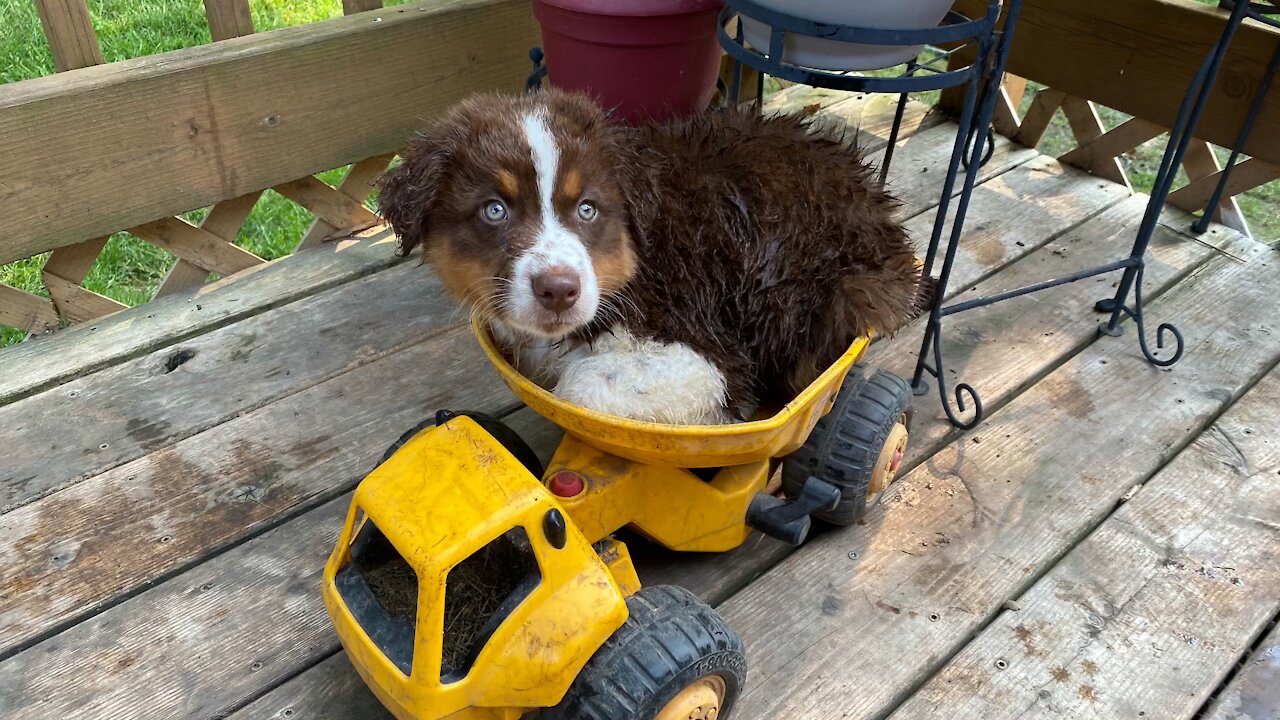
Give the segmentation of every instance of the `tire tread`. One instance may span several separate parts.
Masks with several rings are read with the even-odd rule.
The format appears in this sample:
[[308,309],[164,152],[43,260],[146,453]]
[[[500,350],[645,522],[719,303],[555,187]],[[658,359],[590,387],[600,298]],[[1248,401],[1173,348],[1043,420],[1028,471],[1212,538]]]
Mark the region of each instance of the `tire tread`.
[[624,625],[607,640],[581,671],[561,703],[538,715],[546,720],[650,720],[678,689],[670,686],[705,658],[729,654],[732,658],[725,709],[729,711],[734,696],[745,680],[745,655],[742,642],[713,610],[689,591],[673,586],[645,587],[627,599],[629,616]]
[[808,442],[785,460],[783,474],[783,488],[790,495],[796,495],[811,474],[840,487],[843,496],[834,510],[815,513],[815,517],[837,525],[851,525],[865,512],[866,489],[881,447],[898,416],[910,409],[911,390],[906,381],[882,369],[869,373],[863,365],[855,365],[847,377],[830,412],[816,424]]

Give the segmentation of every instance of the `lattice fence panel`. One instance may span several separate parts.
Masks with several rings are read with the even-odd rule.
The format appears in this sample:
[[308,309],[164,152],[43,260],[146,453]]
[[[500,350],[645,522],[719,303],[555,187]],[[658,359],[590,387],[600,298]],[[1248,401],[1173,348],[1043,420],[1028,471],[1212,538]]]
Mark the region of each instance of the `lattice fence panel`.
[[[1008,74],[1004,80],[992,122],[996,131],[1028,147],[1039,147],[1055,117],[1061,114],[1068,124],[1075,146],[1057,157],[1062,162],[1125,185],[1134,190],[1122,157],[1167,132],[1168,128],[1134,116],[1108,129],[1098,114],[1098,106],[1091,101],[1050,87],[1038,90],[1024,113],[1018,112],[1028,81]],[[1222,167],[1211,143],[1195,139],[1184,157],[1182,168],[1189,183],[1169,195],[1168,203],[1196,214],[1204,209],[1221,175]],[[1214,219],[1247,234],[1250,228],[1235,197],[1280,178],[1280,167],[1251,157],[1240,162],[1232,173],[1223,198],[1214,212]]]
[[[262,190],[216,203],[198,225],[179,217],[163,218],[127,229],[129,233],[176,256],[176,260],[154,294],[155,298],[191,290],[204,284],[213,275],[226,277],[261,265],[267,261],[236,244],[236,240],[262,194]],[[49,298],[0,284],[0,323],[36,334],[53,331],[63,324],[93,320],[124,309],[127,305],[82,287],[85,279],[109,240],[103,236],[51,251],[40,274]],[[375,182],[395,157],[392,153],[354,162],[337,188],[314,176],[306,176],[271,188],[314,215],[313,223],[300,238],[294,251],[311,248],[329,239],[345,236],[380,223],[377,215],[364,204]],[[103,57],[85,0],[36,0],[42,24],[59,73],[102,63]],[[255,32],[248,0],[203,0],[212,40],[216,42]],[[382,8],[382,0],[343,0],[344,13],[349,14]]]

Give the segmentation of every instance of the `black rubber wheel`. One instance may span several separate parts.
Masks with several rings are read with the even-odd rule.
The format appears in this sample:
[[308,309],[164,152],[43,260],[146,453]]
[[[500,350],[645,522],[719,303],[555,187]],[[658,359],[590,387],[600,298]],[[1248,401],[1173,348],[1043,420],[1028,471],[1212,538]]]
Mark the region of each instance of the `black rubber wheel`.
[[815,513],[814,517],[835,525],[846,526],[855,523],[866,511],[877,463],[884,448],[900,422],[910,426],[912,391],[906,381],[887,371],[877,370],[871,373],[863,365],[855,365],[844,380],[831,411],[818,422],[804,446],[783,461],[782,488],[791,497],[798,495],[806,480],[813,475],[840,488],[841,499],[835,509]]
[[436,426],[439,421],[447,422],[447,418],[461,416],[468,417],[477,423],[506,449],[531,473],[540,480],[544,473],[544,468],[536,453],[520,436],[517,432],[498,419],[483,413],[470,411],[451,413],[446,411],[442,411],[435,416],[422,421],[401,435],[384,453],[378,462],[378,466],[384,463],[407,442],[424,429]]
[[[665,708],[669,713],[679,705],[700,708],[670,716],[682,718],[714,717],[727,720],[746,679],[746,663],[743,643],[714,610],[688,591],[674,586],[646,586],[627,599],[629,618],[589,660],[559,704],[538,714],[539,720],[655,720]],[[718,712],[698,703],[696,698],[714,687],[718,696]]]

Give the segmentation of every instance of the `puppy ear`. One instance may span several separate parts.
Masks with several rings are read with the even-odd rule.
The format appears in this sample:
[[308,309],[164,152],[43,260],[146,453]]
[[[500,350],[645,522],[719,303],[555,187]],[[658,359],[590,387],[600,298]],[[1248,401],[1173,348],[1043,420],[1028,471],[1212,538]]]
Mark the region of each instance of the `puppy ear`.
[[439,138],[427,133],[419,133],[401,155],[403,163],[383,175],[378,200],[379,212],[400,239],[396,252],[400,256],[406,255],[429,234],[429,217],[438,196],[450,156],[445,143]]

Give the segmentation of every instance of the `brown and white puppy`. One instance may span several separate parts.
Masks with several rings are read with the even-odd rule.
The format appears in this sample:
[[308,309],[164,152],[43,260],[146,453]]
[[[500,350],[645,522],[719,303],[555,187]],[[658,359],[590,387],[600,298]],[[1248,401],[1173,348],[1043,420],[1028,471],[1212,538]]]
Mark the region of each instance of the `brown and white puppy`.
[[635,419],[686,424],[726,422],[787,402],[841,354],[857,335],[894,332],[918,310],[920,277],[910,241],[893,216],[895,203],[876,183],[856,147],[802,119],[727,112],[635,129],[612,123],[592,100],[555,90],[529,96],[481,95],[465,100],[412,140],[401,165],[386,175],[379,206],[407,252],[418,243],[450,292],[491,321],[497,338],[509,346],[519,368],[574,403]]

